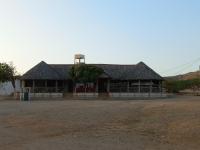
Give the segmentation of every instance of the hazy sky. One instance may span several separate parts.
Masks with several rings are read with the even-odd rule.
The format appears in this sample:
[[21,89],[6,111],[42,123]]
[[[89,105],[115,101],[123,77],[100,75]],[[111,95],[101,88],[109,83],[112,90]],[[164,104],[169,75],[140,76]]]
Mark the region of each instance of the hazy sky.
[[[75,53],[82,53],[86,55],[86,62],[89,63],[135,64],[142,60],[149,66],[162,75],[169,75],[178,74],[184,72],[197,70],[200,63],[200,33],[200,0],[0,0],[0,61],[13,61],[20,73],[24,73],[42,60],[48,63],[73,63],[73,57]],[[173,68],[183,64],[189,64],[178,68]]]

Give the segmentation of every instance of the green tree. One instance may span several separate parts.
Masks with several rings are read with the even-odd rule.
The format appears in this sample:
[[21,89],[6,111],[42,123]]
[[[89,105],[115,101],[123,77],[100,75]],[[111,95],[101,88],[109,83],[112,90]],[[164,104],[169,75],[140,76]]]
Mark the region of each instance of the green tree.
[[73,81],[74,85],[78,82],[79,83],[83,83],[85,84],[89,82],[96,82],[96,81],[101,74],[103,73],[103,69],[100,68],[92,65],[83,64],[80,64],[72,66],[70,72],[70,76]]

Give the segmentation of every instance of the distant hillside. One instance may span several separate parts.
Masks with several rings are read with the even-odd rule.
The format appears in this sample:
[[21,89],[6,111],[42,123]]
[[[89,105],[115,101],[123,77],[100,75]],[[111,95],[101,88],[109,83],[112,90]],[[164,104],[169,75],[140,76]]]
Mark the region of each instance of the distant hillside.
[[200,80],[200,71],[195,71],[197,72],[190,72],[185,74],[174,76],[165,77],[166,80],[188,80],[195,79],[199,78]]
[[197,72],[192,72],[181,75],[173,76],[169,77],[165,77],[166,80],[165,80],[164,84],[167,92],[180,93],[196,95],[200,95],[200,71],[195,71]]

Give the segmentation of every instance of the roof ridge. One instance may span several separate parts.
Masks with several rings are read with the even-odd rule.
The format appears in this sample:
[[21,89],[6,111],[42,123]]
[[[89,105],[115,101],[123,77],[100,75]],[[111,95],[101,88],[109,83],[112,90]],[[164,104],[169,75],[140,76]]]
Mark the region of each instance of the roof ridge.
[[73,64],[47,64],[50,65],[75,65]]
[[[101,63],[103,64],[97,63],[99,64],[92,63],[87,64],[85,65],[109,65],[118,66],[116,65],[121,66],[136,66],[138,64],[105,64]],[[50,65],[75,65],[73,64],[47,64]]]
[[136,65],[134,64],[119,64],[107,63],[89,63],[92,64],[98,64],[102,65],[100,64],[105,65]]

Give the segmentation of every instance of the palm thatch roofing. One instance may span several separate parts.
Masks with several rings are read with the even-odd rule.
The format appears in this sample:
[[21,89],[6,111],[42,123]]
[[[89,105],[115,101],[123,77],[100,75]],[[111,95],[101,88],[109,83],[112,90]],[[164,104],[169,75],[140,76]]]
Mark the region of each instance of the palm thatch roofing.
[[[139,63],[135,65],[124,65],[104,64],[89,64],[103,69],[105,73],[101,76],[104,78],[108,78],[122,80],[163,80],[163,78],[144,63],[142,62]],[[69,80],[70,78],[69,72],[73,64],[48,64],[43,61],[42,61],[27,72],[20,78],[23,80]]]

